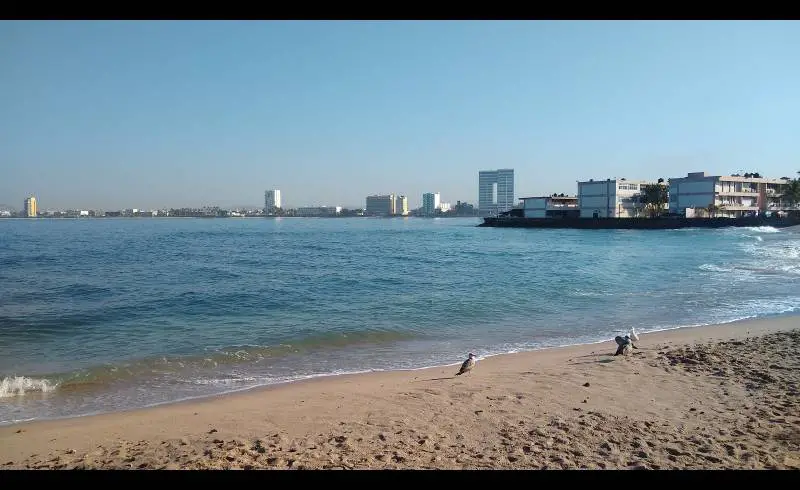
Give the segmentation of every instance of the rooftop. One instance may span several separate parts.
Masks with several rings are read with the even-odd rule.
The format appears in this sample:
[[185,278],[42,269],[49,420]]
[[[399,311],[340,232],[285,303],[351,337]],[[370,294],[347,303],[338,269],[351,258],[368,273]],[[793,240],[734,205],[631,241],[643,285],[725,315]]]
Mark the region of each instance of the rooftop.
[[584,181],[577,181],[580,183],[590,183],[613,182],[627,182],[635,184],[643,184],[656,183],[658,180],[638,180],[622,178],[610,178],[606,179],[591,179]]
[[758,174],[732,175],[723,176],[717,175],[709,175],[704,172],[690,172],[686,177],[672,178],[669,180],[690,179],[717,179],[726,181],[741,182],[769,183],[780,184],[786,183],[788,180],[784,178],[766,178],[762,177]]
[[521,200],[540,199],[568,200],[576,200],[579,198],[576,196],[556,196],[550,195],[548,196],[540,196],[522,197],[518,198]]

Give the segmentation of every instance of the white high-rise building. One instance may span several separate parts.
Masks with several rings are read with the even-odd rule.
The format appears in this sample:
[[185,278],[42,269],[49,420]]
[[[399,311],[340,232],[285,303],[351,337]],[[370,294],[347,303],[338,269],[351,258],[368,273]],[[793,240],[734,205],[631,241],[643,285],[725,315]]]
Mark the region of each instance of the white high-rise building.
[[495,215],[509,211],[515,206],[514,187],[514,169],[498,169],[494,170],[479,171],[479,211],[482,216]]
[[274,214],[277,209],[282,208],[281,195],[281,191],[277,189],[265,191],[265,205],[264,210],[265,214]]
[[408,216],[408,201],[407,196],[403,195],[397,195],[395,202],[394,214],[402,216]]
[[440,197],[440,192],[434,193],[424,193],[422,197],[423,209],[423,214],[427,216],[431,216],[435,215],[440,208],[441,204]]

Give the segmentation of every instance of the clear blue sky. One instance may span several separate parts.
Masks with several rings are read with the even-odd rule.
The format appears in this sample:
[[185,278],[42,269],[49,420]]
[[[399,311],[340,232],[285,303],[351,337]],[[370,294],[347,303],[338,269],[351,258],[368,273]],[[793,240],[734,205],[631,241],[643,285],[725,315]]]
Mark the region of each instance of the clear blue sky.
[[769,177],[794,176],[800,165],[800,22],[607,22],[462,21],[440,22],[144,22],[1,22],[0,27],[0,203],[21,208],[24,196],[34,192],[43,207],[95,208],[262,205],[264,189],[281,188],[287,206],[322,205],[363,206],[366,194],[394,192],[408,194],[412,208],[420,205],[423,191],[441,191],[443,200],[477,202],[477,170],[510,167],[516,170],[517,196],[575,191],[577,179],[616,177],[647,178],[679,176],[693,170],[720,173],[755,170]]

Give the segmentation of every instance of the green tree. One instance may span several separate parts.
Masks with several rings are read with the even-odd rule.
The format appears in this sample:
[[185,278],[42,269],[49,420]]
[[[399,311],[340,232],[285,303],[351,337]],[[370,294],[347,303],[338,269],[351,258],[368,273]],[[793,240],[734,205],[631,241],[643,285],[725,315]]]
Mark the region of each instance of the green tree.
[[[788,206],[792,208],[797,207],[800,202],[800,178],[798,177],[790,181],[787,185],[783,193],[783,200]],[[800,175],[800,171],[798,171],[798,175]]]
[[640,201],[644,206],[650,217],[658,217],[664,212],[664,206],[669,202],[668,187],[661,182],[654,184],[647,184],[642,188],[640,196]]
[[714,203],[708,205],[705,209],[710,217],[714,218],[718,212],[724,210],[724,205],[717,205]]

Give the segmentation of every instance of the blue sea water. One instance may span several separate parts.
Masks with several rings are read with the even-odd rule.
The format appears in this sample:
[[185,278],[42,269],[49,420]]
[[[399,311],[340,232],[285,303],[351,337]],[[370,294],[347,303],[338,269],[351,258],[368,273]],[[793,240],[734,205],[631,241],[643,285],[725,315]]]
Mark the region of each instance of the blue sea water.
[[181,219],[0,220],[0,423],[122,410],[322,375],[392,369],[411,369],[460,362],[470,350],[480,356],[608,339],[635,326],[641,332],[800,312],[800,232],[762,228],[660,231],[550,230],[477,228],[478,219]]

